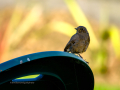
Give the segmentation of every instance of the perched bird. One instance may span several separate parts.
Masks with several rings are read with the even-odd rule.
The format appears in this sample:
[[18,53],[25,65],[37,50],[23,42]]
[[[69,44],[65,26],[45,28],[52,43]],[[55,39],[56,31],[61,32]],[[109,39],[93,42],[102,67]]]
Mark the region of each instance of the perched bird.
[[70,40],[67,44],[65,48],[64,49],[65,52],[70,52],[76,54],[78,54],[82,59],[82,56],[78,53],[82,53],[86,51],[88,47],[90,42],[90,38],[89,34],[87,30],[84,26],[77,26],[79,27],[75,28],[77,30],[76,34],[73,35]]

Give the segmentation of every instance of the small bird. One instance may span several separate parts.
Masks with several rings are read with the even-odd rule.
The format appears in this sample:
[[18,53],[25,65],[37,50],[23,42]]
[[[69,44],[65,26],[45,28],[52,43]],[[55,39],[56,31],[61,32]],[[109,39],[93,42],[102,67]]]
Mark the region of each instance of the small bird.
[[[75,28],[77,30],[76,34],[73,35],[70,40],[67,44],[65,48],[64,49],[65,52],[70,52],[76,54],[78,54],[82,59],[82,56],[78,53],[82,53],[86,51],[88,47],[90,42],[90,38],[89,34],[87,30],[84,26],[77,26],[79,27]],[[87,60],[86,62],[88,63]]]

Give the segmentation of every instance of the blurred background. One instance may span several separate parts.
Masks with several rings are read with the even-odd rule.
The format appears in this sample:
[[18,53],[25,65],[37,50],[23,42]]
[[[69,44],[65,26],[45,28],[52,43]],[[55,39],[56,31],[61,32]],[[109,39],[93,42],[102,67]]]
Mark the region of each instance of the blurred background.
[[87,28],[90,35],[90,39],[91,39],[89,47],[85,53],[81,54],[86,61],[88,61],[91,68],[94,74],[95,78],[95,90],[120,90],[120,47],[120,30],[120,11],[119,13],[120,4],[119,6],[120,1],[118,0],[62,0],[8,0],[0,0],[0,63],[2,63],[11,59],[24,55],[38,52],[47,51],[62,51],[72,35],[76,33],[76,32],[75,28],[81,25],[85,26]]

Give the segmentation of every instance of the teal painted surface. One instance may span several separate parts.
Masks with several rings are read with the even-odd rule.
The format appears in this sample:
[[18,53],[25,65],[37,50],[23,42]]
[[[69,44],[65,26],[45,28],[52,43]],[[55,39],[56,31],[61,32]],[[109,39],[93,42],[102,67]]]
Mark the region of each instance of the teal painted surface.
[[26,55],[13,59],[0,64],[0,70],[2,70],[3,71],[15,66],[21,64],[19,63],[23,63],[27,62],[41,58],[48,57],[57,56],[61,56],[72,57],[82,61],[86,63],[83,59],[73,54],[65,52],[59,51],[48,51],[44,52],[40,52]]

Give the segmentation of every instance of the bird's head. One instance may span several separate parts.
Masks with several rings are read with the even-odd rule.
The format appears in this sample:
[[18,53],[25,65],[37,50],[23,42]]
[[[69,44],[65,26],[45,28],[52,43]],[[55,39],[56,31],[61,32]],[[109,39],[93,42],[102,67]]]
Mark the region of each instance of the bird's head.
[[83,26],[77,26],[79,27],[75,28],[77,31],[77,33],[88,33],[87,29]]

